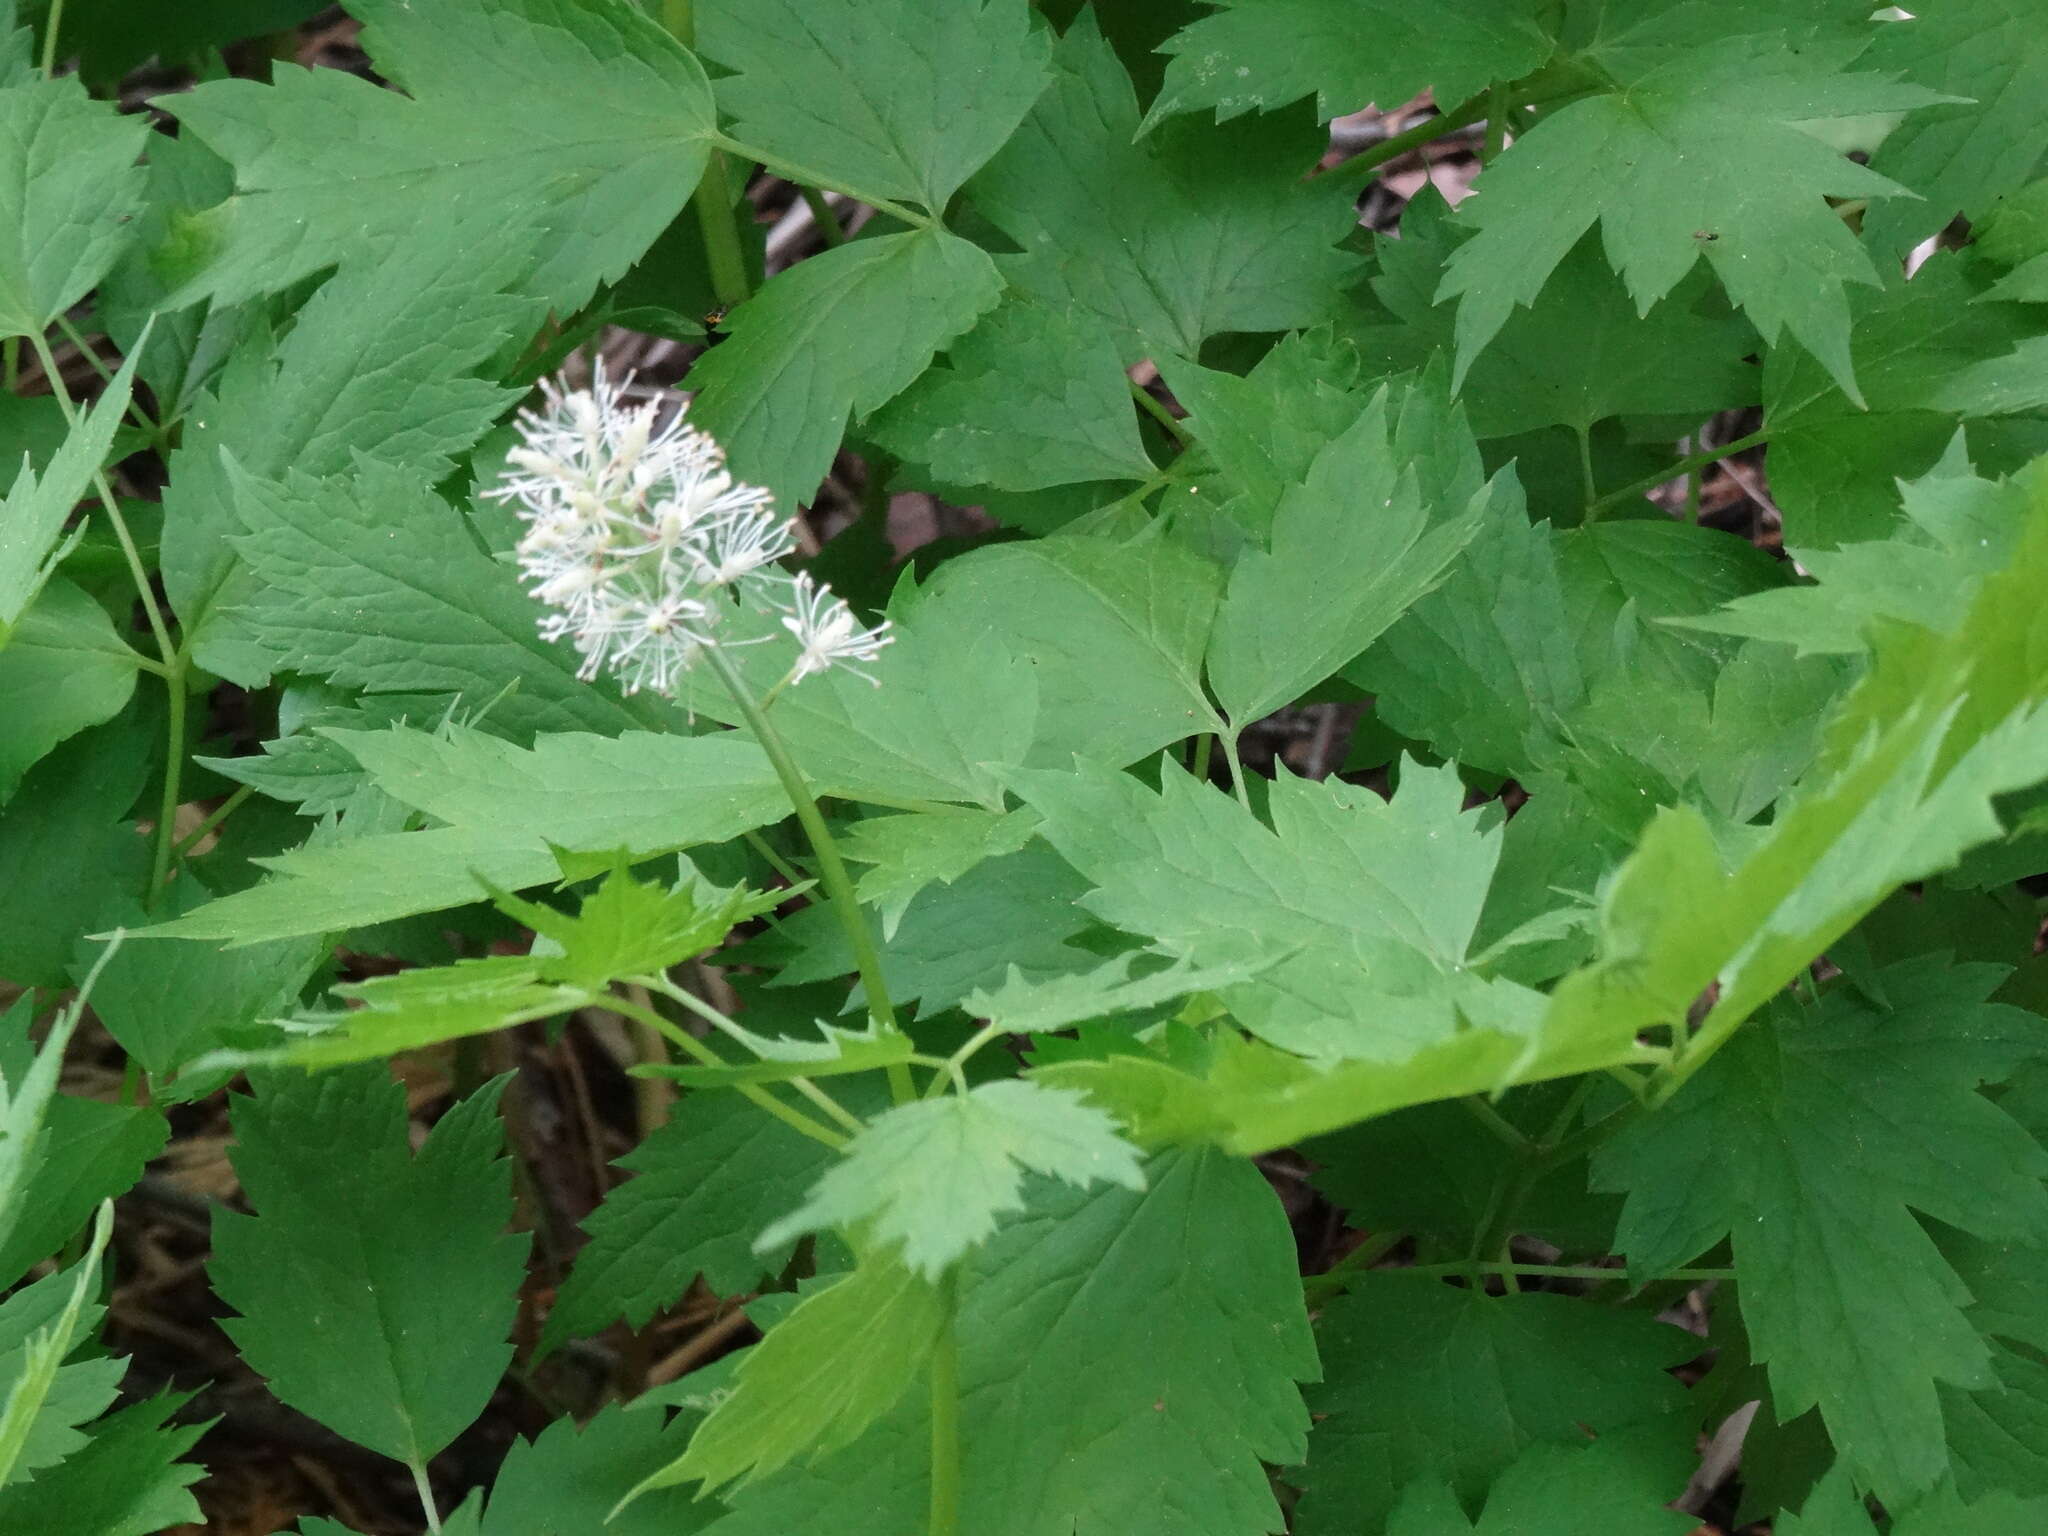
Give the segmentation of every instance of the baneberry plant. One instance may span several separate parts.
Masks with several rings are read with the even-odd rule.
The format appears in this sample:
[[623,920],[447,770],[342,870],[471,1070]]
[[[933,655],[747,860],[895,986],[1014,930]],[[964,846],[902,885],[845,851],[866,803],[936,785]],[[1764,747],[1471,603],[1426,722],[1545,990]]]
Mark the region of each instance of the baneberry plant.
[[1545,1536],[1551,1532],[2028,1533],[2048,1517],[2048,290],[2048,10],[2025,0],[971,0],[0,0],[0,1531],[59,1536],[427,1531],[476,1536]]

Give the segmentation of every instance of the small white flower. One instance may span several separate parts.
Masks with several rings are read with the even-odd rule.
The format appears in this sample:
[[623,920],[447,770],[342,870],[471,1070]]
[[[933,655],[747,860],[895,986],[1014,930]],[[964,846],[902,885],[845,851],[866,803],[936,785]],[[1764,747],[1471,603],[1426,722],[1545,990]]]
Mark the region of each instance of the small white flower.
[[570,641],[582,659],[577,675],[588,680],[611,671],[629,693],[645,688],[672,695],[681,676],[707,648],[740,643],[720,635],[720,625],[737,611],[779,615],[800,649],[787,683],[839,664],[872,661],[889,639],[886,625],[863,631],[846,605],[806,576],[791,578],[776,563],[795,549],[788,522],[776,516],[770,492],[733,479],[718,443],[688,424],[680,409],[661,425],[657,404],[629,406],[599,365],[589,389],[566,393],[551,381],[542,385],[546,408],[519,414],[522,443],[507,454],[507,469],[490,496],[513,502],[526,529],[514,556],[523,581],[536,599],[552,610],[538,621],[543,639]]
[[801,649],[791,676],[792,683],[836,665],[844,665],[872,684],[877,680],[848,663],[870,663],[892,639],[887,620],[871,630],[862,630],[850,608],[826,588],[817,585],[806,571],[795,576],[791,596],[792,613],[782,619],[783,626],[795,636]]

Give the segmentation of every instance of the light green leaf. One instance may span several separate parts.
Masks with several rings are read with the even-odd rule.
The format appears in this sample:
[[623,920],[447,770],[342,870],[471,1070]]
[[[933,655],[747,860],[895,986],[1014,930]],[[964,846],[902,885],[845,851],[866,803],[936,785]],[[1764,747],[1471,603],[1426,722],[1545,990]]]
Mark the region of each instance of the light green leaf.
[[[7,1384],[0,1402],[0,1498],[10,1483],[20,1482],[74,1454],[86,1441],[78,1426],[102,1411],[116,1396],[122,1371],[118,1362],[92,1359],[66,1368],[63,1364],[81,1327],[96,1327],[101,1308],[87,1303],[99,1277],[99,1264],[112,1234],[113,1206],[110,1199],[100,1204],[88,1250],[77,1264],[17,1293],[0,1307],[0,1382]],[[9,1141],[27,1131],[9,1126]]]
[[917,203],[941,215],[955,190],[1004,143],[1047,83],[1048,33],[1024,0],[713,0],[698,11],[698,43],[706,56],[736,73],[717,82],[717,95],[738,139],[814,170],[819,179],[861,195]]
[[237,507],[250,531],[236,543],[261,585],[242,610],[271,664],[323,677],[340,687],[404,693],[456,693],[471,711],[489,708],[494,725],[514,733],[585,730],[610,734],[664,720],[672,713],[660,700],[622,701],[615,690],[576,679],[574,650],[542,640],[534,626],[541,609],[519,588],[515,572],[482,552],[454,512],[415,472],[365,459],[354,477],[317,481],[295,473],[282,483],[231,473]]
[[1110,337],[1072,312],[1016,297],[1013,293],[949,348],[944,363],[930,369],[877,415],[867,432],[881,448],[929,469],[937,479],[952,484],[1026,491],[1085,482],[1147,480],[1155,471],[1140,436],[1126,378]]
[[120,712],[133,694],[139,658],[118,636],[105,610],[71,582],[61,577],[45,586],[0,648],[0,696],[8,701],[7,729],[0,737],[0,801],[4,801],[30,767],[63,740]]
[[127,359],[101,398],[70,431],[40,477],[22,467],[0,507],[0,645],[6,645],[11,632],[49,578],[68,544],[62,547],[64,525],[103,466],[130,398],[136,360]]
[[1231,964],[1206,968],[1181,960],[1134,977],[1130,974],[1139,957],[1127,954],[1088,972],[1033,981],[1013,967],[1000,988],[975,990],[961,1004],[971,1016],[988,1020],[1010,1034],[1046,1033],[1093,1020],[1142,1012],[1193,993],[1220,989],[1245,982],[1258,968],[1251,964]]
[[1431,87],[1445,110],[1483,89],[1492,80],[1514,80],[1542,63],[1552,46],[1533,17],[1531,0],[1447,0],[1424,13],[1396,0],[1210,0],[1220,8],[1179,31],[1159,50],[1172,55],[1163,87],[1145,119],[1148,127],[1173,114],[1213,109],[1219,123],[1250,111],[1271,111],[1313,93],[1319,122],[1375,104],[1389,111]]
[[137,161],[150,129],[144,118],[120,113],[113,103],[92,100],[76,78],[13,84],[0,91],[0,231],[0,333],[13,337],[37,335],[89,292],[118,257],[143,191],[143,173]]
[[1214,725],[1214,714],[1200,683],[1200,665],[1223,582],[1215,565],[1151,531],[1126,544],[1084,534],[997,545],[943,565],[927,587],[928,601],[948,603],[1002,637],[1009,652],[1028,659],[1037,678],[1037,726],[1027,763],[1063,767],[1077,756],[1121,765]]
[[1741,1306],[1756,1358],[1767,1361],[1778,1420],[1787,1422],[1818,1402],[1832,1439],[1862,1481],[1891,1503],[1934,1484],[1948,1464],[1935,1383],[1988,1386],[1988,1350],[1962,1308],[1969,1296],[1910,1210],[1992,1239],[2048,1231],[2048,1153],[1975,1088],[2042,1049],[2039,1019],[1984,1000],[2004,976],[1996,966],[1950,966],[1938,955],[1897,963],[1880,973],[1885,1009],[1836,989],[1813,1011],[1785,1004],[1718,1054],[1668,1107],[1623,1131],[1595,1155],[1597,1186],[1628,1193],[1617,1241],[1633,1266],[1649,1274],[1675,1267],[1728,1236],[1742,1280]]
[[[1408,441],[1463,429],[1457,412],[1425,382],[1404,394],[1398,423],[1383,390],[1351,429],[1319,453],[1304,483],[1283,494],[1274,512],[1269,549],[1249,548],[1240,554],[1219,607],[1207,654],[1208,675],[1227,720],[1238,730],[1334,675],[1442,580],[1454,558],[1483,525],[1495,500],[1513,506],[1520,498],[1512,479],[1495,482],[1466,501],[1396,451]],[[1293,621],[1276,626],[1274,614],[1293,613]]]
[[947,1320],[948,1301],[938,1284],[892,1260],[870,1256],[851,1273],[808,1295],[740,1364],[731,1396],[718,1406],[693,1437],[686,1453],[670,1466],[643,1479],[632,1495],[691,1479],[701,1480],[705,1493],[740,1478],[743,1486],[801,1457],[814,1462],[854,1442],[917,1382]]
[[386,248],[417,226],[444,218],[489,218],[542,231],[523,286],[567,314],[581,307],[599,282],[617,279],[674,217],[698,182],[716,120],[702,68],[655,23],[623,0],[447,0],[425,7],[398,0],[360,0],[363,40],[379,70],[408,94],[383,89],[345,70],[280,68],[275,85],[224,79],[164,99],[183,126],[235,164],[236,194],[193,220],[184,238],[203,253],[204,263],[176,297],[227,304],[274,291],[337,261]]
[[256,585],[236,566],[250,555],[237,543],[249,505],[238,498],[228,459],[257,479],[340,476],[353,470],[359,456],[418,470],[424,482],[437,482],[514,397],[493,380],[474,376],[515,334],[538,321],[537,305],[499,292],[515,273],[529,241],[498,218],[422,220],[378,259],[357,260],[326,281],[300,311],[289,335],[270,349],[260,329],[232,353],[213,388],[193,401],[179,448],[170,456],[162,555],[166,591],[186,628],[198,635],[204,655],[223,650],[253,679],[263,660],[249,655],[247,634],[229,635],[229,608],[252,599]]
[[1303,186],[1301,178],[1324,149],[1327,136],[1296,119],[1250,119],[1222,130],[1195,123],[1173,123],[1136,142],[1141,120],[1132,83],[1088,10],[1071,24],[1055,49],[1053,82],[1007,145],[970,185],[969,197],[1021,252],[998,260],[1006,277],[1020,292],[1104,330],[1126,364],[1159,352],[1195,357],[1204,338],[1219,332],[1281,330],[1334,317],[1334,298],[1358,263],[1336,244],[1355,223],[1351,189],[1335,177]]
[[619,978],[660,973],[717,945],[735,926],[780,904],[788,892],[717,891],[695,877],[672,888],[633,876],[621,856],[596,890],[584,897],[576,915],[497,891],[493,899],[502,911],[533,930],[548,946],[537,945],[533,957],[536,973],[544,979],[597,992]]
[[998,301],[1003,287],[994,265],[978,247],[934,228],[853,242],[805,261],[770,282],[726,318],[727,340],[704,355],[691,370],[692,420],[725,446],[737,477],[767,487],[787,510],[810,501],[840,445],[850,417],[868,415],[924,373],[932,355]]
[[255,1214],[217,1213],[210,1275],[216,1292],[240,1314],[223,1327],[280,1399],[367,1448],[419,1466],[445,1446],[483,1410],[512,1356],[509,1336],[528,1239],[504,1231],[513,1209],[496,1105],[504,1078],[460,1102],[437,1123],[416,1157],[409,1153],[404,1091],[380,1065],[310,1075],[274,1075],[234,1105],[235,1167]]
[[759,1243],[770,1246],[826,1228],[851,1229],[899,1254],[909,1268],[936,1282],[963,1255],[993,1234],[1000,1216],[1023,1208],[1023,1177],[1027,1170],[1085,1188],[1100,1180],[1139,1190],[1144,1182],[1135,1148],[1121,1138],[1109,1118],[1071,1093],[1021,1080],[1003,1080],[945,1097],[897,1106],[878,1118],[847,1147],[843,1158],[816,1183],[806,1204],[764,1230]]
[[873,817],[857,822],[840,839],[841,851],[848,860],[873,866],[861,875],[856,885],[856,897],[879,912],[884,939],[892,938],[911,899],[933,883],[949,884],[985,861],[1020,850],[1035,832],[1036,818],[1029,813],[974,809],[943,813],[918,813]]
[[296,851],[260,861],[278,877],[150,930],[156,936],[225,940],[237,945],[338,930],[474,901],[488,894],[481,880],[508,891],[552,881],[561,875],[555,848],[608,855],[622,847],[636,861],[697,844],[720,842],[780,818],[788,810],[778,782],[757,748],[730,735],[687,737],[638,732],[615,738],[551,733],[529,750],[453,726],[438,737],[411,730],[331,733],[395,799],[452,824],[423,831],[378,834],[351,840],[313,840]]
[[1271,831],[1225,794],[1167,765],[1157,795],[1130,777],[1079,765],[1070,773],[1019,774],[1018,791],[1045,818],[1041,835],[1097,887],[1084,904],[1106,921],[1149,938],[1161,949],[1206,965],[1257,960],[1269,963],[1258,979],[1224,990],[1224,1000],[1254,1034],[1327,1063],[1353,1057],[1395,1063],[1460,1031],[1466,1018],[1491,1023],[1508,1000],[1467,970],[1468,952],[1500,849],[1500,828],[1462,810],[1464,791],[1454,770],[1408,765],[1393,801],[1336,779],[1318,783],[1283,776],[1270,787]]

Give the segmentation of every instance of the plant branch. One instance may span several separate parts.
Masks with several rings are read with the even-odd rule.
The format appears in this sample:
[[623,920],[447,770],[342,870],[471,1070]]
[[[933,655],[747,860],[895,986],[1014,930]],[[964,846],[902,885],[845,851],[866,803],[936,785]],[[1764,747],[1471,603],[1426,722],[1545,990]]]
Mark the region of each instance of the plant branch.
[[961,1470],[959,1431],[958,1344],[957,1334],[958,1284],[956,1268],[940,1282],[943,1319],[930,1359],[931,1437],[930,1495],[928,1536],[956,1536],[959,1520]]
[[[617,1013],[646,1025],[677,1046],[701,1065],[724,1067],[732,1064],[651,1007],[645,1007],[615,994],[607,994],[595,1000]],[[754,1105],[799,1133],[837,1151],[847,1146],[847,1138],[784,1102],[757,1084],[734,1084],[735,1091]]]
[[1586,507],[1586,521],[1592,522],[1608,507],[1633,497],[1639,497],[1670,481],[1715,463],[1720,459],[1768,442],[1771,432],[1767,426],[1733,441],[1682,458],[1665,468],[1617,490],[1590,499]]
[[[734,700],[745,722],[774,769],[817,858],[819,880],[848,938],[873,1020],[891,1031],[900,1030],[871,930],[855,896],[853,886],[836,843],[801,772],[780,735],[755,702],[742,679],[722,651],[712,646],[703,653]],[[907,1067],[899,1063],[888,1068],[892,1098],[900,1104],[916,1096]]]
[[713,133],[709,139],[712,144],[739,159],[753,162],[798,187],[809,186],[842,193],[912,227],[939,228],[941,222],[932,216],[888,199],[869,194],[773,153],[731,138],[723,133]]

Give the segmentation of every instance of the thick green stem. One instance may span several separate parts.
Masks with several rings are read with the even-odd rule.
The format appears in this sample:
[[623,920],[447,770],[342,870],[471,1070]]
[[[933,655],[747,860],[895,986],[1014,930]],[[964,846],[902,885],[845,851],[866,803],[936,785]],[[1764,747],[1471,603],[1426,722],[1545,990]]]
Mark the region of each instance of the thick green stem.
[[44,31],[41,71],[46,80],[54,75],[65,0],[51,0]]
[[1324,1272],[1305,1277],[1303,1282],[1307,1301],[1313,1306],[1328,1296],[1346,1290],[1355,1276],[1370,1269],[1403,1241],[1407,1234],[1395,1231],[1380,1233],[1370,1237]]
[[1512,1152],[1519,1155],[1528,1151],[1531,1146],[1529,1138],[1503,1116],[1484,1095],[1473,1094],[1462,1096],[1459,1102],[1475,1119]]
[[[1452,1262],[1404,1267],[1399,1273],[1414,1275],[1509,1274],[1527,1276],[1605,1281],[1628,1281],[1631,1275],[1625,1267],[1579,1266],[1481,1262]],[[1700,1282],[1713,1281],[1734,1281],[1739,1278],[1735,1270],[1718,1268],[1690,1268],[1662,1272],[1650,1278]]]
[[1639,497],[1670,481],[1715,463],[1721,459],[1767,442],[1771,434],[1769,428],[1765,427],[1725,444],[1691,455],[1629,485],[1590,500],[1586,508],[1586,522],[1595,521],[1600,513],[1610,506],[1633,497]]
[[428,1531],[434,1536],[440,1536],[442,1525],[434,1499],[424,1462],[416,1458],[406,1462],[413,1475],[415,1487],[423,1510]]
[[1487,99],[1485,140],[1480,155],[1482,166],[1491,166],[1505,147],[1508,117],[1513,108],[1512,95],[1507,81],[1497,81],[1492,85]]
[[930,1360],[931,1425],[930,1490],[928,1536],[958,1536],[961,1478],[959,1424],[958,1343],[957,1337],[958,1285],[956,1270],[940,1282],[944,1317]]
[[1135,382],[1130,382],[1129,389],[1134,401],[1163,428],[1184,451],[1193,445],[1194,440],[1183,422],[1149,391]]
[[[705,651],[709,664],[727,689],[748,728],[774,768],[816,858],[820,883],[846,934],[867,999],[870,1016],[883,1027],[893,1031],[900,1028],[889,994],[872,932],[859,905],[837,844],[785,742],[759,707],[747,687],[723,652],[713,646]],[[896,1063],[887,1070],[893,1099],[900,1104],[916,1097],[907,1067]]]
[[1589,522],[1596,520],[1593,509],[1598,501],[1598,489],[1591,449],[1590,429],[1582,425],[1575,431],[1582,484],[1582,495],[1587,509],[1585,520]]
[[[750,284],[723,155],[714,148],[709,154],[697,188],[691,200],[705,246],[714,295],[720,306],[729,307],[743,301],[750,295]],[[695,48],[694,0],[661,0],[660,19],[664,28],[686,48]]]

